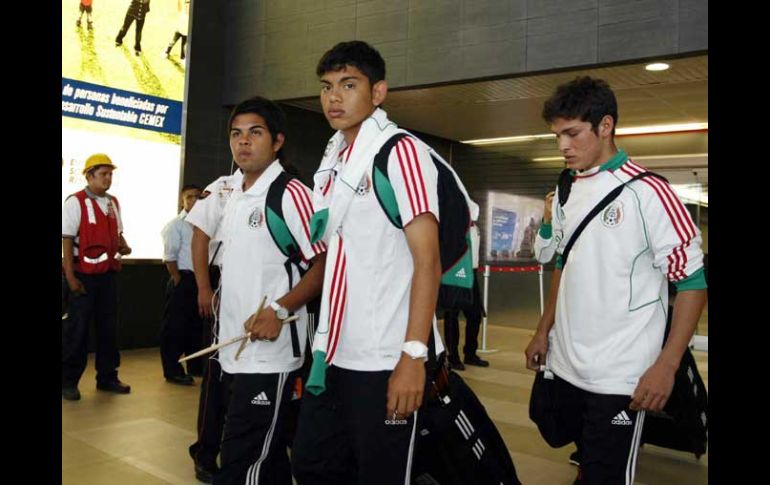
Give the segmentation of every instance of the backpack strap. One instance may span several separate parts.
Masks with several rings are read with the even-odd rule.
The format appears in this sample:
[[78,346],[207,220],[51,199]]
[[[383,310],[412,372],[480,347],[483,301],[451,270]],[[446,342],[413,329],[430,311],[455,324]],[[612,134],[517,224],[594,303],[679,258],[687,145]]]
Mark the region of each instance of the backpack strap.
[[400,140],[408,135],[404,133],[397,133],[386,141],[375,156],[373,170],[373,188],[378,201],[383,209],[390,222],[399,229],[403,229],[403,225],[395,195],[388,176],[388,162],[391,151]]
[[[289,289],[294,288],[292,265],[297,267],[301,277],[307,270],[301,265],[302,259],[299,245],[286,224],[282,207],[283,196],[289,182],[295,178],[286,172],[282,171],[269,187],[266,202],[266,222],[268,230],[277,247],[287,259],[283,263],[289,279]],[[301,356],[298,332],[295,322],[289,322],[293,354],[295,358]]]
[[571,170],[566,168],[560,173],[557,184],[558,190],[558,195],[559,205],[563,207],[566,203],[569,197],[574,177]]
[[281,172],[277,178],[272,182],[268,190],[266,202],[266,220],[268,229],[271,236],[279,249],[286,257],[291,258],[300,253],[299,245],[291,233],[285,221],[282,206],[283,197],[286,187],[293,177],[285,172]]
[[[653,172],[647,171],[638,174],[626,182],[618,186],[605,196],[588,214],[581,222],[573,233],[565,247],[561,255],[562,264],[562,268],[566,265],[569,254],[574,244],[579,236],[594,217],[612,202],[623,190],[627,185],[637,180],[647,177],[654,177],[662,180],[668,182],[666,178]],[[560,198],[561,201],[561,193]]]
[[215,266],[214,262],[223,243],[222,241],[218,241],[217,245],[210,262],[209,261],[208,269],[210,270]]
[[[458,180],[449,166],[431,153],[431,159],[438,173],[437,192],[441,220],[439,224],[440,255],[442,272],[439,289],[438,303],[441,308],[462,308],[471,305],[473,297],[472,289],[475,276],[472,265],[472,256],[469,250],[471,217],[467,202]],[[374,192],[380,205],[389,221],[398,229],[403,229],[403,223],[393,188],[388,175],[388,162],[390,155],[396,144],[410,134],[401,132],[394,135],[386,141],[375,156],[372,175]]]

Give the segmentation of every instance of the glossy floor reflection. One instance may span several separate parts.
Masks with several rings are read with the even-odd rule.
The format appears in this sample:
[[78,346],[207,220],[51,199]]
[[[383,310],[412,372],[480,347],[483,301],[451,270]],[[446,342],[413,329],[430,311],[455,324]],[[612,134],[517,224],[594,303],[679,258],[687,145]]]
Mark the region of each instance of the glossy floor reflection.
[[[196,484],[192,463],[186,450],[195,438],[195,427],[200,379],[196,378],[196,387],[178,386],[166,383],[162,376],[158,348],[121,352],[120,378],[133,387],[130,395],[115,395],[95,391],[93,355],[89,355],[89,365],[80,385],[82,399],[76,402],[62,401],[62,484],[81,485]],[[481,355],[492,364],[485,369],[468,366],[460,374],[476,392],[497,425],[513,457],[521,481],[526,485],[571,485],[577,470],[566,461],[574,446],[552,449],[541,438],[535,426],[528,418],[528,402],[533,374],[524,367],[523,351],[533,330],[502,326],[489,326],[487,347],[497,351]],[[698,460],[692,455],[647,445],[642,448],[637,468],[636,484],[644,485],[689,484],[694,485],[708,484],[708,453]],[[708,387],[707,353],[695,352],[701,374]]]

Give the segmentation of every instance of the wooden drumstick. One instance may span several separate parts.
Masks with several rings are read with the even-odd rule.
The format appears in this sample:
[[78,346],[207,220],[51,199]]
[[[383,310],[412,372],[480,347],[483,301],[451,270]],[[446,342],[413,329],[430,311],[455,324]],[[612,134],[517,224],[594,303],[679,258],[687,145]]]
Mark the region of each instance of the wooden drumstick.
[[[226,341],[215,344],[194,353],[190,355],[180,358],[177,362],[181,363],[199,356],[212,352],[221,348],[232,344],[248,338],[250,337],[250,333],[246,333],[246,334],[229,339]],[[283,321],[283,323],[289,323],[297,320],[299,318],[298,314],[290,317]]]
[[[244,329],[248,329],[259,316],[263,309],[267,299],[267,294],[262,299],[259,306],[257,311],[250,317],[244,325]],[[238,360],[240,355],[249,341],[250,340],[246,339],[241,342],[241,344],[239,348],[235,355],[235,360]]]

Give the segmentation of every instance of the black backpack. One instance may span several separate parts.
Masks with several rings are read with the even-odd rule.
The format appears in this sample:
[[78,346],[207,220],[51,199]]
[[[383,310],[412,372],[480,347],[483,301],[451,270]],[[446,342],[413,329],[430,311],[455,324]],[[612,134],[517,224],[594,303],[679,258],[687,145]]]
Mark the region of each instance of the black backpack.
[[[472,264],[471,241],[470,231],[471,223],[470,210],[464,195],[460,189],[453,169],[431,153],[431,157],[438,172],[438,181],[437,185],[440,217],[439,226],[440,253],[442,273],[437,306],[442,309],[460,309],[473,305],[473,282],[475,277]],[[390,222],[399,229],[404,229],[393,189],[388,176],[388,159],[392,150],[399,141],[408,135],[404,133],[398,133],[385,142],[375,157],[372,176],[375,195]]]
[[[271,184],[268,190],[265,211],[265,217],[268,230],[276,245],[286,258],[284,264],[289,280],[290,290],[296,283],[293,279],[292,265],[297,267],[301,278],[309,268],[303,261],[300,247],[288,228],[283,215],[282,202],[287,183],[296,178],[283,170]],[[290,323],[292,345],[294,356],[298,358],[301,354],[300,350],[299,337],[295,322]],[[317,318],[320,307],[320,296],[305,305],[312,318]],[[311,352],[306,352],[306,361],[307,355]]]
[[[289,280],[289,285],[292,289],[297,282],[293,281],[292,265],[297,266],[301,279],[310,267],[304,263],[299,245],[286,224],[282,208],[283,195],[289,182],[296,178],[283,170],[271,184],[268,190],[265,211],[265,217],[268,230],[276,245],[286,258],[284,264]],[[298,382],[294,383],[294,389],[292,397],[288,404],[287,412],[289,417],[286,421],[286,433],[289,443],[293,442],[301,404],[301,398],[305,391],[305,387],[312,363],[312,335],[314,331],[314,323],[317,319],[321,300],[320,296],[306,304],[309,319],[308,326],[308,334],[304,337],[306,341],[306,350],[302,367],[299,370]],[[301,356],[298,331],[296,327],[296,322],[291,322],[290,325],[293,353],[295,357]]]

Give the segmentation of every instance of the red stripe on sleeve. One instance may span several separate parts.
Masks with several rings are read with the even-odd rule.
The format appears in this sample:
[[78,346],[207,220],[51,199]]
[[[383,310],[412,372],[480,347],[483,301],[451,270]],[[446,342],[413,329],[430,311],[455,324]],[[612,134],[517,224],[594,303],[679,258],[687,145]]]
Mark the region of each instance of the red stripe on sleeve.
[[419,180],[415,180],[416,186],[417,184],[421,192],[422,198],[423,203],[422,212],[429,211],[429,201],[420,165],[420,161],[417,153],[415,145],[413,140],[408,137],[404,138],[404,139],[408,144],[414,157],[412,161],[417,173]]
[[396,148],[397,156],[401,170],[402,176],[404,180],[404,185],[406,189],[412,211],[413,218],[417,213],[417,211],[412,193],[412,189],[411,185],[409,181],[409,176],[405,166],[405,155],[402,155],[402,149],[400,141]]

